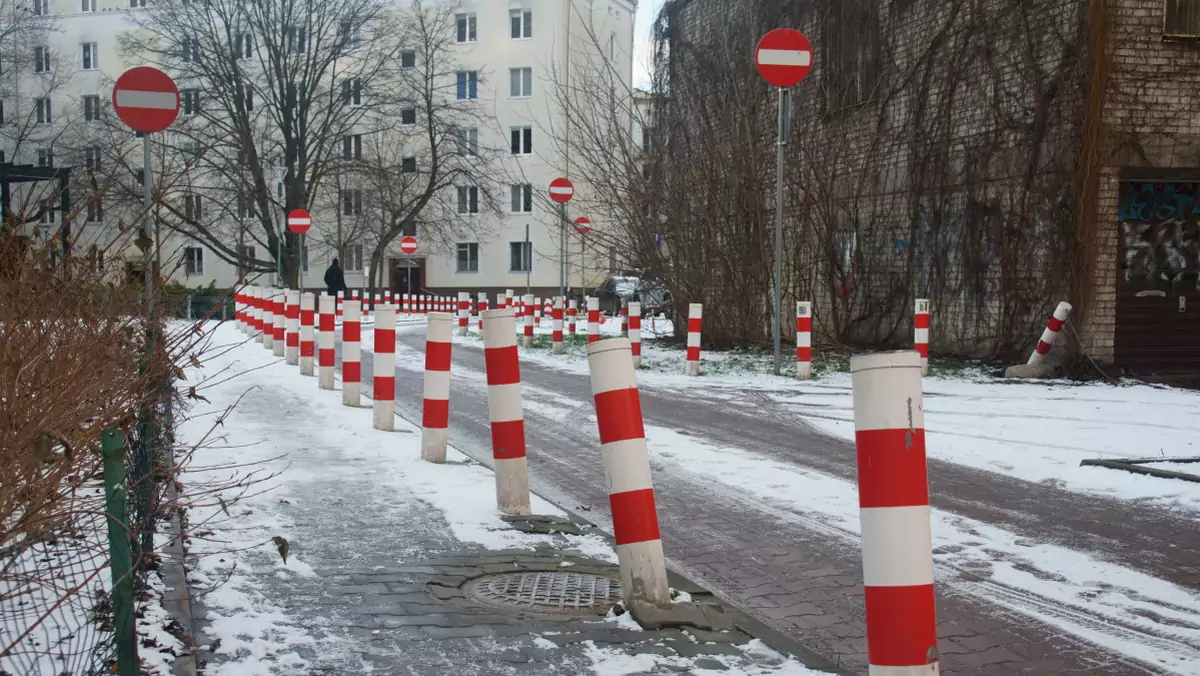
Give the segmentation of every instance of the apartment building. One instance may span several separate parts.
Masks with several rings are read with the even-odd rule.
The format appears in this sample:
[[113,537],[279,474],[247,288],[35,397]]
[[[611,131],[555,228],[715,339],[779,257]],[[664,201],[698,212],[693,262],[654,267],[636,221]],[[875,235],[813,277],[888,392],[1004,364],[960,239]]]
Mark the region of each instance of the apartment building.
[[[446,11],[456,70],[439,85],[479,113],[477,125],[462,130],[460,145],[490,149],[482,180],[446,186],[408,231],[421,243],[416,255],[405,256],[394,241],[375,272],[377,286],[401,290],[412,278],[414,287],[438,291],[464,290],[493,292],[530,285],[539,295],[557,291],[563,269],[568,287],[595,286],[608,271],[608,261],[564,223],[546,191],[551,179],[571,175],[571,122],[563,112],[572,73],[591,68],[609,68],[631,81],[635,0],[467,0],[453,4],[429,0]],[[11,10],[46,18],[27,35],[29,58],[0,73],[1,114],[8,118],[0,129],[0,162],[73,167],[73,176],[104,175],[122,186],[123,194],[89,206],[85,224],[72,220],[73,237],[104,246],[134,222],[141,178],[139,137],[111,122],[111,93],[114,80],[128,68],[145,62],[121,40],[145,24],[142,13],[154,11],[153,0],[7,0]],[[172,209],[181,220],[201,220],[222,239],[217,243],[160,227],[160,261],[164,273],[189,286],[230,287],[246,269],[226,260],[232,251],[269,261],[263,241],[252,238],[256,206],[245,201],[240,191],[207,192],[197,158],[205,153],[186,133],[202,122],[196,114],[208,95],[174,72],[181,84],[181,119],[155,142],[155,171],[176,177],[170,189]],[[362,228],[362,240],[351,241],[342,236],[350,221],[373,221],[371,185],[348,174],[309,188],[314,227],[306,237],[301,278],[304,287],[319,287],[329,260],[340,256],[349,287],[367,286],[372,228]],[[346,159],[358,159],[377,125],[336,140]],[[63,214],[49,214],[31,229],[47,234]],[[135,265],[142,255],[132,246],[107,254],[123,256]],[[398,50],[399,69],[412,67],[410,51]],[[272,171],[263,180],[282,189],[283,174]],[[566,224],[582,215],[567,204]],[[603,233],[603,219],[590,214],[595,230]],[[443,232],[436,225],[454,219],[456,227]],[[576,194],[586,195],[589,187],[576,180]],[[408,124],[409,111],[401,108],[399,123]],[[409,156],[391,158],[407,168]],[[248,37],[243,50],[256,49]]]

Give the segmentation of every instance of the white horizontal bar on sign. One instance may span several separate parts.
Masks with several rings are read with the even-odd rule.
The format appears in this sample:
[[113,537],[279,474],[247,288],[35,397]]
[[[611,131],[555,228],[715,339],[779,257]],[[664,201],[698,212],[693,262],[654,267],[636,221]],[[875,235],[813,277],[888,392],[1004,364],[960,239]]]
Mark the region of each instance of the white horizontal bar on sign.
[[311,225],[311,218],[289,218],[287,221],[289,225]]
[[574,192],[573,188],[567,187],[551,187],[549,190],[551,194],[561,194],[570,195]]
[[760,65],[790,66],[799,67],[806,67],[811,65],[811,51],[768,49],[762,49],[758,51],[757,60]]
[[171,110],[178,108],[177,93],[139,90],[116,90],[116,105],[122,107],[154,109]]

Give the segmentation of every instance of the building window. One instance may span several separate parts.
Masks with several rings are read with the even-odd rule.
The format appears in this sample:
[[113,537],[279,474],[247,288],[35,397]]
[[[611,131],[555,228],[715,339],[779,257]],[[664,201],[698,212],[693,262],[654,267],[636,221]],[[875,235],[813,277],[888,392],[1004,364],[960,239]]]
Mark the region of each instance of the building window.
[[236,59],[242,60],[252,58],[253,54],[253,38],[251,33],[243,33],[235,36],[234,53]]
[[532,200],[532,184],[513,184],[511,187],[511,209],[512,213],[530,213],[533,211]]
[[608,43],[608,52],[609,60],[615,60],[616,54],[616,49],[615,34],[610,32]]
[[457,151],[460,156],[476,156],[478,153],[478,129],[474,127],[468,128],[457,128],[455,131]]
[[362,137],[360,133],[343,138],[343,160],[362,160]]
[[0,100],[0,125],[3,125],[5,123],[4,116],[4,107],[3,100]]
[[184,206],[185,218],[190,221],[194,221],[198,220],[202,217],[201,206],[201,196],[196,194],[184,195]]
[[98,45],[94,42],[81,44],[82,54],[82,70],[93,70],[98,69]]
[[417,110],[415,106],[407,106],[401,109],[400,120],[402,125],[417,125]]
[[354,216],[361,215],[362,211],[363,195],[362,190],[356,189],[341,189],[342,214],[348,216]]
[[239,219],[247,219],[256,217],[255,205],[253,199],[244,194],[240,194],[238,198],[238,205],[237,207]]
[[102,200],[99,195],[95,195],[88,201],[87,222],[92,223],[98,223],[103,221],[103,211]]
[[522,127],[513,127],[510,131],[510,147],[512,155],[528,155],[532,154],[532,126],[524,126]]
[[474,13],[464,13],[456,15],[456,22],[457,26],[456,41],[459,43],[471,43],[476,42],[477,36],[477,19]]
[[341,26],[341,31],[343,43],[346,51],[350,51],[357,50],[361,43],[361,28],[352,21],[342,21]]
[[833,112],[856,107],[874,98],[879,68],[879,13],[877,3],[861,3],[843,2],[831,5],[830,14],[823,24],[822,59],[827,77],[823,78],[826,109]]
[[415,157],[403,157],[401,161],[401,173],[417,173],[417,162]]
[[40,148],[37,150],[38,160],[38,167],[54,167],[54,158],[52,149],[46,148]]
[[238,263],[239,274],[244,274],[249,271],[250,264],[256,260],[256,248],[253,246],[243,245],[239,245],[238,250],[238,255],[239,265]]
[[199,247],[186,247],[184,250],[184,259],[185,275],[203,275],[203,249]]
[[345,271],[352,272],[363,272],[363,246],[360,244],[348,244],[343,247],[341,259],[342,266]]
[[56,208],[54,200],[49,198],[41,201],[41,215],[40,222],[44,224],[51,224],[56,223]]
[[478,195],[478,187],[474,186],[457,186],[457,214],[479,214]]
[[82,97],[83,99],[83,108],[85,121],[98,121],[100,118],[100,97],[97,95],[86,95]]
[[244,106],[246,112],[252,112],[254,109],[254,93],[253,89],[247,88],[244,91]]
[[416,52],[412,50],[401,50],[400,57],[401,69],[407,70],[416,68]]
[[510,242],[510,272],[532,272],[532,243],[521,241],[519,242]]
[[462,100],[473,100],[478,98],[478,71],[461,71],[456,74],[457,86],[457,99]]
[[304,27],[292,27],[288,33],[288,40],[289,50],[295,54],[303,54],[306,50],[306,33]]
[[49,0],[33,0],[33,6],[32,13],[36,16],[44,16],[49,15],[49,6],[48,4]]
[[147,5],[147,0],[130,0],[130,8],[145,8]]
[[362,86],[360,78],[351,78],[343,81],[342,90],[343,100],[345,104],[353,106],[360,106],[362,99]]
[[514,9],[510,11],[510,37],[513,39],[524,39],[532,37],[532,11],[523,9]]
[[199,113],[201,109],[200,91],[196,89],[186,89],[181,91],[182,111],[184,115],[195,115]]
[[185,63],[190,63],[198,59],[198,44],[196,39],[192,37],[183,37],[180,41],[180,58]]
[[84,161],[85,168],[91,171],[96,172],[100,171],[101,163],[101,149],[98,147],[85,148],[84,155],[85,163]]
[[82,0],[81,5],[81,11],[86,13],[89,12],[97,12],[97,4],[96,0]]
[[49,72],[51,68],[49,47],[45,46],[34,47],[34,58],[35,72],[42,73]]
[[1200,37],[1200,4],[1193,0],[1165,0],[1164,5],[1164,29],[1163,33],[1165,37],[1182,37],[1193,38]]
[[41,124],[50,124],[52,121],[52,107],[50,98],[35,98],[36,119],[36,123]]
[[532,68],[527,67],[510,69],[510,96],[514,98],[526,98],[532,96]]
[[477,243],[457,243],[457,272],[462,273],[473,273],[479,271],[479,252]]
[[144,167],[137,167],[134,171],[136,181],[138,185],[145,185],[145,171]]

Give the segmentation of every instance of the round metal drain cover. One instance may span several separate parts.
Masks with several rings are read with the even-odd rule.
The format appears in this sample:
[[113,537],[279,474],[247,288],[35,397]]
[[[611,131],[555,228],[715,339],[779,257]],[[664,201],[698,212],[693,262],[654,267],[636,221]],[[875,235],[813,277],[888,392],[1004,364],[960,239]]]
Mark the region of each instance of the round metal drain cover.
[[578,615],[604,614],[621,599],[620,583],[607,577],[595,575],[569,572],[523,572],[493,575],[477,578],[468,582],[466,590],[470,596],[489,605],[510,609],[519,609],[536,612]]

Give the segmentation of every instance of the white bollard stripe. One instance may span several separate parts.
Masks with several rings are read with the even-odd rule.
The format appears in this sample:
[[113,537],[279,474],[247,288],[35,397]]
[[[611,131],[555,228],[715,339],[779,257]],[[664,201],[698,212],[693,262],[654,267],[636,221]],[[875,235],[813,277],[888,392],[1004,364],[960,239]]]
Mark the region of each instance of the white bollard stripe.
[[857,366],[856,381],[863,383],[854,393],[854,418],[856,431],[900,429],[918,430],[924,428],[923,407],[905,397],[892,396],[896,392],[904,392],[908,382],[903,372],[894,367],[911,364],[912,360],[919,356],[912,352],[900,351],[872,354],[855,357]]
[[648,489],[652,488],[652,478],[649,464],[645,462],[646,452],[646,443],[644,439],[629,439],[603,444],[601,449],[609,494]]
[[494,393],[495,397],[492,404],[490,422],[509,422],[523,420],[523,408],[521,398],[521,382],[501,385],[489,385],[489,393]]
[[930,509],[928,505],[898,507],[864,508],[860,510],[863,556],[864,584],[868,586],[908,586],[933,584],[934,579],[930,533]]
[[424,382],[423,395],[424,399],[431,399],[444,400],[449,399],[450,393],[450,385],[451,377],[449,371],[442,371],[426,370]]

